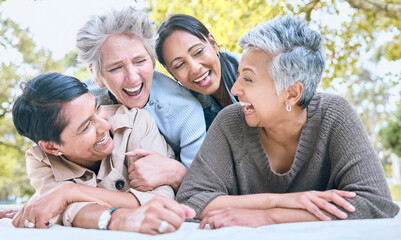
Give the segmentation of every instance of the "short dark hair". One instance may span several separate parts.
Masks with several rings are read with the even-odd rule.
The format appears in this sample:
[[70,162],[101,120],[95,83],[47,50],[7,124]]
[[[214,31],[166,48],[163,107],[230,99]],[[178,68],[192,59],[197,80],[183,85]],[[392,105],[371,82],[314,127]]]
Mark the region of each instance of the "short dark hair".
[[57,73],[46,73],[38,76],[28,81],[23,88],[23,92],[16,100],[12,109],[13,121],[16,128],[19,134],[28,138],[37,143],[41,140],[44,141],[50,141],[61,145],[63,143],[60,138],[61,133],[68,124],[68,120],[64,115],[62,111],[64,104],[88,92],[87,85],[75,78]]

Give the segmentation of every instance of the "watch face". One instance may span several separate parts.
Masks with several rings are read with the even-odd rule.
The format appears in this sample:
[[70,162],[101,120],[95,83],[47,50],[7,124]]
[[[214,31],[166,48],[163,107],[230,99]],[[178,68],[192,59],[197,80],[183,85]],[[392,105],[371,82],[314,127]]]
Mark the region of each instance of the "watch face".
[[109,210],[107,210],[103,212],[99,218],[98,225],[99,229],[103,230],[107,230],[107,227],[111,218],[111,215]]

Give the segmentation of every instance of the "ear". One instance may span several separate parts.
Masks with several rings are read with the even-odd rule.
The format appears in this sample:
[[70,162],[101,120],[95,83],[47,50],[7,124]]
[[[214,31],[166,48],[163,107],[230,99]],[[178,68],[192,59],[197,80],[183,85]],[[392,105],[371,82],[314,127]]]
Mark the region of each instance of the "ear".
[[44,151],[47,153],[57,156],[59,156],[60,149],[58,145],[53,142],[45,141],[40,140],[38,143],[39,147]]
[[210,32],[208,36],[208,37],[211,44],[217,53],[220,51],[219,47],[214,37]]
[[286,104],[290,105],[291,106],[295,106],[300,100],[301,99],[304,87],[302,83],[300,82],[296,82],[295,84],[291,85],[287,91],[287,95]]
[[92,64],[90,64],[89,67],[91,73],[95,81],[98,85],[100,88],[104,88],[105,86],[105,85],[99,78],[98,80],[97,74],[94,73],[96,72],[94,72]]

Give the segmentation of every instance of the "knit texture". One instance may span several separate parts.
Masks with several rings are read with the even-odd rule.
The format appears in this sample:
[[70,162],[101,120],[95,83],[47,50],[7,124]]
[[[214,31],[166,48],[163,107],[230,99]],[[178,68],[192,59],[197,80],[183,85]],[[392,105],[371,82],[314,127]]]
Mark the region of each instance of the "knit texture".
[[358,196],[347,200],[356,207],[355,213],[349,213],[349,219],[394,217],[399,211],[398,206],[392,202],[390,193],[380,161],[369,140],[363,125],[356,113],[345,99],[335,95],[320,93],[316,93],[310,103],[307,110],[307,121],[303,127],[293,164],[290,170],[282,175],[273,171],[260,139],[258,128],[247,126],[241,106],[237,103],[222,110],[216,118],[209,130],[203,144],[195,158],[177,194],[177,200],[194,208],[198,216],[208,203],[220,195],[240,195],[260,193],[286,193],[313,190],[318,190],[322,191],[332,189],[346,190],[355,192]]

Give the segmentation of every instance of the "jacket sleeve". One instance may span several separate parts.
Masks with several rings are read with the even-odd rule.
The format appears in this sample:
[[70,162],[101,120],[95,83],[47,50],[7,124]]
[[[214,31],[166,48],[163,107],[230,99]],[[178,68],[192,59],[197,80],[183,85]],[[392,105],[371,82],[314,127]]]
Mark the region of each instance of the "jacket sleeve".
[[[46,154],[39,148],[41,147],[35,145],[30,149],[26,153],[26,163],[27,167],[28,177],[30,179],[31,185],[35,188],[36,192],[31,199],[32,200],[46,193],[49,193],[57,187],[67,183],[72,183],[72,181],[56,181],[54,174],[50,165],[46,160]],[[92,204],[89,202],[82,202],[78,203],[73,203],[68,206],[64,212],[57,216],[53,217],[50,221],[51,223],[62,224],[66,226],[71,226],[76,214],[78,213],[80,209],[89,204]]]
[[347,199],[357,210],[353,213],[349,213],[349,219],[373,218],[384,218],[393,217],[399,212],[399,207],[393,203],[382,165],[369,139],[362,123],[356,113],[345,99],[339,98],[333,103],[333,109],[337,109],[335,113],[338,117],[337,128],[333,132],[329,147],[329,154],[332,165],[332,173],[330,179],[338,189],[356,192],[356,197],[352,199]]

